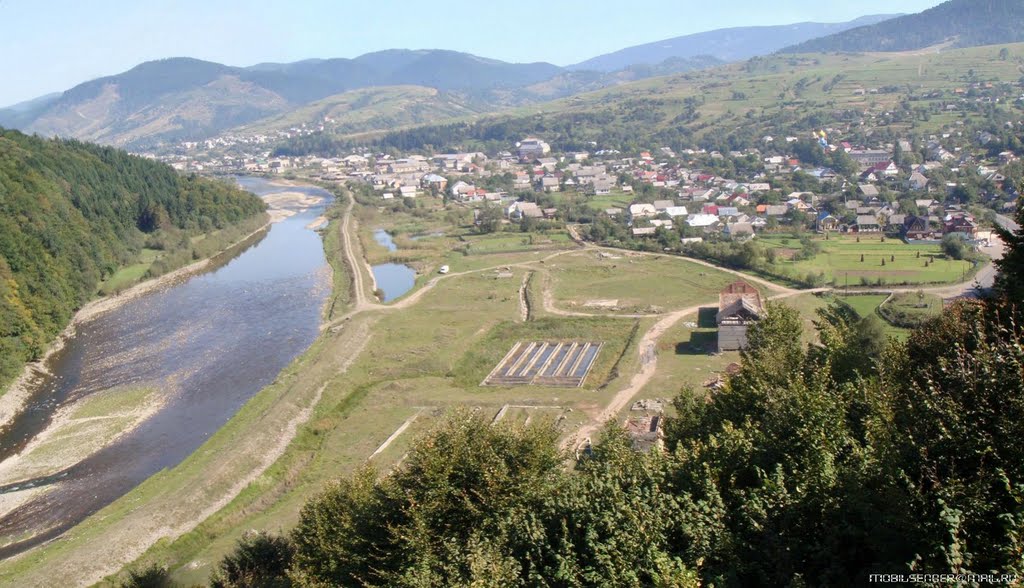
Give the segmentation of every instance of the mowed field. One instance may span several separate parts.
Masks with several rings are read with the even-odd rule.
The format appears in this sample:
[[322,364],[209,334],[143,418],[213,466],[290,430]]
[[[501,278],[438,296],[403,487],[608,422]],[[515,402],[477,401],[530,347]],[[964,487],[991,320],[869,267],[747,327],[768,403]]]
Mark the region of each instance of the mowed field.
[[[741,279],[734,275],[688,261],[677,256],[641,254],[626,251],[610,253],[588,250],[561,255],[544,263],[543,272],[553,295],[555,306],[563,310],[586,313],[651,314],[677,310],[698,304],[710,303],[717,306],[719,292],[726,286]],[[765,296],[771,292],[761,291]]]
[[[472,226],[472,210],[468,208],[445,208],[441,199],[424,196],[416,199],[416,209],[395,211],[366,206],[359,207],[357,214],[360,244],[370,265],[391,262],[406,264],[414,268],[420,275],[433,274],[442,265],[448,265],[452,273],[475,270],[531,260],[523,254],[539,257],[546,254],[576,247],[565,230],[557,229],[546,232],[521,233],[512,225],[503,225],[504,230],[488,234],[478,234]],[[373,234],[376,229],[385,229],[390,235],[398,250],[391,252],[374,239]]]
[[799,239],[788,237],[767,236],[758,238],[759,243],[776,249],[777,259],[774,265],[781,272],[796,276],[823,273],[827,283],[833,283],[838,287],[866,285],[907,285],[953,283],[962,281],[972,275],[973,266],[970,262],[947,259],[942,255],[938,245],[911,245],[896,239],[884,238],[880,235],[861,235],[859,243],[856,236],[841,236],[831,235],[828,240],[817,236],[813,238],[821,247],[821,252],[811,259],[796,261],[788,258],[801,249]]

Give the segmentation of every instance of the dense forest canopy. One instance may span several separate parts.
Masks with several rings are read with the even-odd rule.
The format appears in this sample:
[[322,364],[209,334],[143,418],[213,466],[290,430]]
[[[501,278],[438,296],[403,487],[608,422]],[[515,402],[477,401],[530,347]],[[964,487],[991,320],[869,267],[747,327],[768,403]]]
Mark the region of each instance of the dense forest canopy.
[[98,282],[134,259],[147,241],[177,238],[223,228],[262,213],[266,207],[259,198],[223,183],[195,177],[183,177],[167,166],[113,149],[72,141],[43,139],[0,128],[0,385],[8,381],[26,361],[38,358],[54,336],[64,328],[75,311],[96,294]]

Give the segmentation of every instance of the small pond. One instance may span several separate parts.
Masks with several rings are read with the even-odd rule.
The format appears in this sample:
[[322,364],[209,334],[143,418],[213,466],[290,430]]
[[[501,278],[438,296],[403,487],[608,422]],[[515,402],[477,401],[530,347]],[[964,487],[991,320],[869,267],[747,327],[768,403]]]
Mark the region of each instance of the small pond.
[[[402,296],[411,290],[415,286],[416,271],[407,265],[394,263],[386,263],[372,266],[372,270],[377,287],[384,293],[382,302],[389,302]],[[385,247],[391,252],[398,250],[391,235],[382,229],[377,229],[373,235],[376,242]]]

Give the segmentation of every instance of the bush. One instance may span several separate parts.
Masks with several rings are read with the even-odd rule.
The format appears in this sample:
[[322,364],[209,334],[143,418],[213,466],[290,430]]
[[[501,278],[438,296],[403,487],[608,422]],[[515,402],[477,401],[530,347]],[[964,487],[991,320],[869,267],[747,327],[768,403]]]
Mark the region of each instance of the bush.
[[944,236],[941,242],[941,248],[944,254],[948,257],[955,260],[963,260],[969,255],[970,249],[963,237],[953,234],[949,234]]
[[294,555],[294,548],[287,538],[260,532],[248,534],[239,541],[233,553],[224,557],[219,564],[218,569],[211,580],[211,588],[287,588],[292,586],[287,574]]
[[164,567],[154,563],[144,569],[138,570],[130,570],[128,573],[128,579],[120,585],[123,588],[170,588],[174,586],[170,579],[169,571]]

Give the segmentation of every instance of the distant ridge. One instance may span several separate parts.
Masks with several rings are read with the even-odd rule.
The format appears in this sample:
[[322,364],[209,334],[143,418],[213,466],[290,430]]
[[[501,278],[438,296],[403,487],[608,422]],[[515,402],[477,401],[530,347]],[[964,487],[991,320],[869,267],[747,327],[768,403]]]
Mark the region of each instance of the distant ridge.
[[138,147],[162,140],[202,139],[216,132],[270,116],[282,114],[313,101],[352,90],[371,87],[415,85],[470,95],[520,87],[551,79],[564,70],[548,63],[514,64],[453,51],[437,50],[388,50],[350,59],[316,59],[287,64],[264,63],[249,68],[235,67],[189,58],[173,58],[143,63],[123,73],[85,82],[59,95],[39,99],[0,111],[0,125],[19,128],[35,134],[67,136],[119,146]]
[[788,25],[727,28],[678,37],[627,48],[590,59],[568,67],[573,70],[615,71],[634,65],[657,65],[671,58],[690,58],[702,55],[707,55],[726,62],[744,60],[754,56],[770,54],[786,46],[846,30],[877,23],[894,18],[900,15],[872,15],[841,23],[815,23],[807,22]]
[[780,51],[787,53],[898,51],[916,50],[948,42],[955,48],[961,48],[1024,41],[1024,0],[952,0],[917,14],[909,15],[789,46]]

